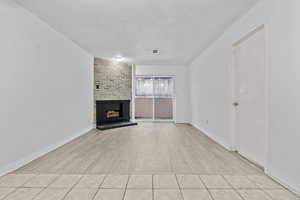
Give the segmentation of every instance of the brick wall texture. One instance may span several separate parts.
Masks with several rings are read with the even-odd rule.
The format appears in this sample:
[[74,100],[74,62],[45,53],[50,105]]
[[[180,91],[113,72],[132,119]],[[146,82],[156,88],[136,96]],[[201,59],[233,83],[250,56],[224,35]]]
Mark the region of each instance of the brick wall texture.
[[101,83],[99,89],[95,89],[95,100],[130,100],[132,96],[132,65],[125,63],[120,63],[113,61],[96,58],[95,61],[94,77],[95,83],[97,82]]

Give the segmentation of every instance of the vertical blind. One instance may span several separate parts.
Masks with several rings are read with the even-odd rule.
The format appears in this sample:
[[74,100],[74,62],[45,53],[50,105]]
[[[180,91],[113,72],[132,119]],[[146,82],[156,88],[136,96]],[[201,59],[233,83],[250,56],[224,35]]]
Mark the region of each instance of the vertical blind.
[[158,97],[173,97],[174,95],[174,81],[172,77],[137,77],[136,80],[136,87],[135,93],[136,91],[136,96],[153,97],[153,96]]

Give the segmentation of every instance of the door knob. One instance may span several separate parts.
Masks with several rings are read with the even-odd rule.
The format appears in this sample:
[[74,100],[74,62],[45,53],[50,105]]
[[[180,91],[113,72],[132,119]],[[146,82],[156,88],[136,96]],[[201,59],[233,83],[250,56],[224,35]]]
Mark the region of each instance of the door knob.
[[236,107],[240,105],[239,104],[238,102],[234,102],[233,105],[234,106]]

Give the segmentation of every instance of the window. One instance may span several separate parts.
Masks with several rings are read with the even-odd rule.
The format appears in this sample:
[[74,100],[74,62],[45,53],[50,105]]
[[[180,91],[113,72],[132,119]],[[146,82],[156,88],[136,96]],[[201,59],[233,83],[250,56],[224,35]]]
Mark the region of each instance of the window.
[[141,96],[148,97],[173,97],[174,95],[174,82],[172,77],[137,77],[136,82],[136,87],[135,92],[137,97],[143,97]]
[[164,120],[173,120],[173,104],[175,95],[174,84],[174,78],[169,76],[155,77],[157,76],[136,76],[135,95],[135,115],[136,119]]

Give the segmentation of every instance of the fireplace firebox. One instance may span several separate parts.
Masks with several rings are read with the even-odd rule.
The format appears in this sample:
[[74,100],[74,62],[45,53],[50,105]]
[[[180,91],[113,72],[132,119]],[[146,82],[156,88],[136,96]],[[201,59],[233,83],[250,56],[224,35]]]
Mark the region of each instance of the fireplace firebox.
[[130,121],[130,100],[102,100],[100,101],[96,101],[96,124],[98,129],[102,130],[126,126],[137,125],[137,123],[134,123]]

